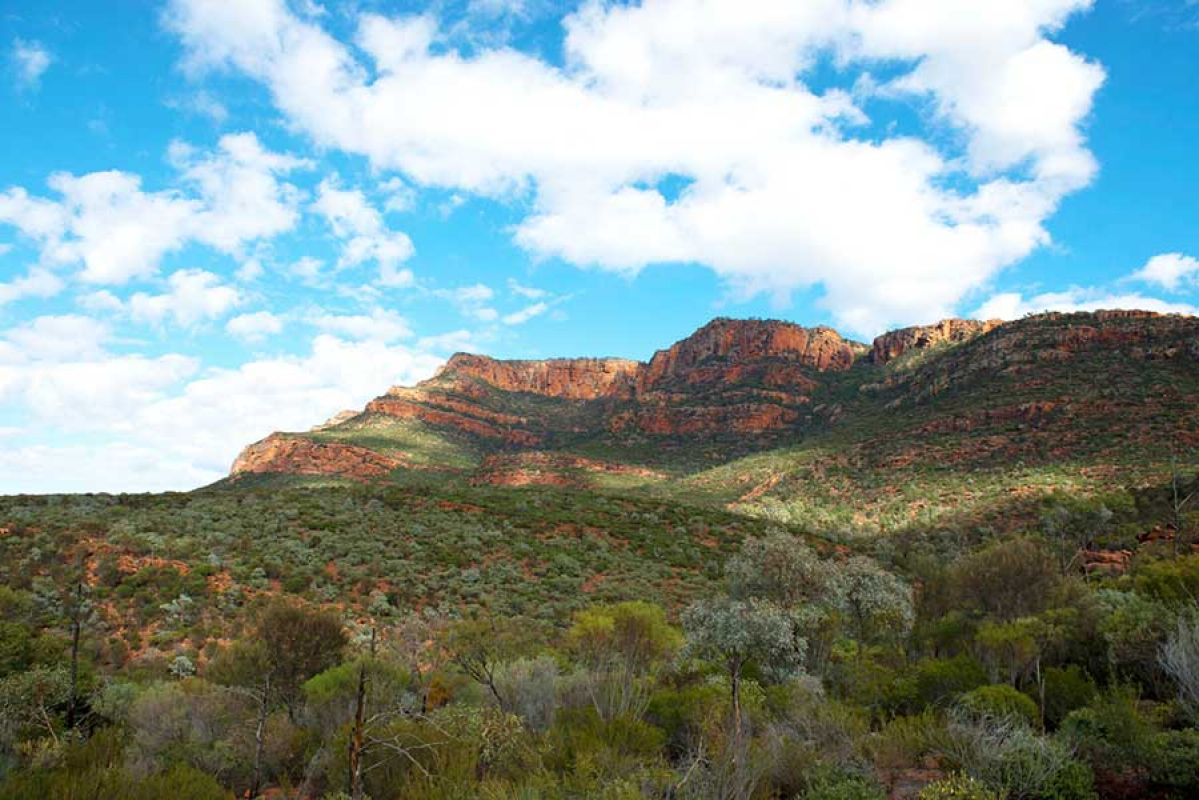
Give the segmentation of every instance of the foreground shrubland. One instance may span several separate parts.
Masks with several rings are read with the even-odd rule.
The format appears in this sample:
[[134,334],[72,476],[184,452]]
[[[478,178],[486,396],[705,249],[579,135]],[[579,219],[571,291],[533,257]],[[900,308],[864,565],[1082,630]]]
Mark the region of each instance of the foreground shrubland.
[[[95,662],[96,609],[84,581],[58,595],[18,588],[0,589],[0,798],[220,798],[237,797],[390,798],[995,798],[1194,797],[1199,779],[1199,555],[1141,557],[1128,576],[1086,579],[1043,538],[1002,539],[944,562],[913,560],[903,568],[843,549],[820,553],[789,532],[745,538],[706,593],[678,610],[640,599],[582,605],[559,625],[540,618],[430,606],[352,614],[346,608],[267,593],[229,611],[228,636],[191,654],[115,667]],[[179,600],[163,614],[185,620],[199,612]]]

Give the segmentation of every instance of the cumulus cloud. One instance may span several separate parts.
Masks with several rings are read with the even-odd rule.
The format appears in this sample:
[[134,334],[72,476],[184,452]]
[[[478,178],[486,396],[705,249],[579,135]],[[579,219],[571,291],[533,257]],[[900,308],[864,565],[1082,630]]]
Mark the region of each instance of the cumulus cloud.
[[380,284],[395,287],[411,286],[413,282],[412,271],[398,267],[413,254],[414,248],[408,236],[401,232],[390,230],[385,223],[381,213],[371,205],[362,191],[357,189],[341,189],[329,178],[320,183],[312,209],[325,218],[334,234],[344,242],[338,265],[338,269],[356,266],[367,261],[374,261],[378,264]]
[[443,359],[424,349],[392,344],[370,337],[356,341],[331,334],[317,334],[304,354],[256,358],[234,369],[203,369],[195,358],[172,353],[153,358],[115,353],[107,348],[107,326],[84,316],[44,317],[0,334],[0,399],[14,413],[24,414],[25,430],[39,425],[69,436],[72,444],[10,442],[0,453],[0,491],[121,491],[190,489],[223,477],[240,447],[277,429],[303,430],[328,417],[332,409],[360,407],[390,384],[415,382],[430,376]]
[[135,293],[126,304],[133,319],[160,324],[169,318],[182,328],[192,327],[200,322],[220,317],[240,303],[241,296],[238,290],[223,283],[218,275],[201,270],[180,270],[171,274],[167,280],[167,291],[159,294]]
[[60,278],[50,271],[39,267],[33,267],[25,275],[0,284],[0,307],[30,296],[44,298],[53,296],[62,290],[64,283]]
[[1066,312],[1089,311],[1104,309],[1130,309],[1154,311],[1165,313],[1196,314],[1197,308],[1189,304],[1172,302],[1135,293],[1114,293],[1100,288],[1072,288],[1064,291],[1043,293],[1028,297],[1018,292],[1012,292],[995,294],[975,310],[971,316],[981,319],[1016,319],[1026,315],[1049,311]]
[[493,322],[500,316],[497,310],[489,305],[495,296],[494,290],[482,283],[454,288],[433,290],[433,294],[449,301],[464,316],[483,322]]
[[[817,0],[800,4],[654,0],[635,5],[587,2],[565,19],[564,68],[503,45],[455,51],[433,17],[360,14],[353,43],[335,38],[314,20],[294,15],[281,0],[171,0],[166,23],[183,40],[190,69],[231,68],[262,82],[290,122],[320,145],[363,155],[379,170],[397,170],[417,184],[529,203],[529,212],[513,228],[516,241],[533,254],[632,274],[651,263],[696,262],[716,270],[739,297],[822,286],[825,303],[840,324],[866,334],[893,323],[945,315],[1003,268],[1050,241],[1044,225],[1063,196],[1088,184],[1097,169],[1082,132],[1104,70],[1050,38],[1071,15],[1089,9],[1091,0],[962,3],[951,0]],[[804,82],[805,71],[817,63],[834,63],[840,85],[821,91]],[[896,102],[925,116],[915,133],[891,133]]]
[[11,225],[40,246],[43,265],[80,265],[79,279],[94,284],[122,284],[134,278],[153,276],[163,256],[195,241],[234,256],[245,243],[277,235],[294,227],[298,217],[298,189],[279,180],[279,175],[306,165],[304,161],[265,150],[252,133],[222,136],[215,153],[202,154],[183,144],[173,144],[168,156],[179,171],[179,188],[149,192],[143,190],[140,176],[115,170],[77,176],[67,173],[51,174],[47,185],[60,196],[57,200],[34,196],[21,186],[0,193],[0,223]]
[[267,310],[238,315],[229,320],[226,324],[226,331],[235,337],[249,343],[256,343],[281,332],[283,328],[283,319]]
[[367,315],[352,315],[320,314],[313,317],[312,324],[321,330],[341,335],[356,340],[388,343],[411,336],[412,331],[406,320],[394,311],[376,308]]
[[1179,290],[1184,283],[1193,284],[1199,272],[1199,259],[1175,252],[1152,256],[1137,272],[1129,277],[1143,282],[1156,284],[1171,292]]
[[12,43],[11,56],[17,88],[23,90],[32,90],[38,88],[43,75],[51,65],[53,61],[53,55],[40,42],[17,39]]

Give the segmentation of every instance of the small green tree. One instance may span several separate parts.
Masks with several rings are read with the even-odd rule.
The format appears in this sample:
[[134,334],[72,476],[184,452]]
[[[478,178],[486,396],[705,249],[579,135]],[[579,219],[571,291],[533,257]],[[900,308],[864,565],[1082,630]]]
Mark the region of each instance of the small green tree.
[[802,662],[806,642],[795,640],[792,621],[785,612],[769,602],[755,599],[739,600],[723,597],[718,599],[700,601],[687,608],[682,619],[686,636],[685,652],[688,656],[722,665],[729,679],[735,740],[740,742],[742,725],[741,685],[746,667],[752,663],[768,673],[783,674],[795,671]]
[[837,579],[841,586],[841,601],[845,610],[846,621],[858,643],[859,658],[863,654],[865,645],[883,640],[893,640],[903,636],[911,629],[914,617],[911,588],[903,581],[883,568],[874,560],[859,556],[850,559],[839,569]]
[[839,570],[835,562],[821,559],[813,550],[796,537],[782,532],[775,532],[763,538],[746,539],[739,551],[725,564],[725,576],[730,597],[742,600],[756,598],[769,601],[790,612],[796,638],[806,641],[806,662],[810,671],[820,673],[826,661],[836,634],[842,605],[843,583],[838,580]]
[[641,601],[630,601],[611,605],[595,607],[577,613],[567,636],[568,645],[587,671],[586,687],[595,710],[606,721],[629,714],[640,716],[644,711],[652,689],[650,676],[675,653],[682,643],[682,635],[667,623],[665,613],[661,607]]

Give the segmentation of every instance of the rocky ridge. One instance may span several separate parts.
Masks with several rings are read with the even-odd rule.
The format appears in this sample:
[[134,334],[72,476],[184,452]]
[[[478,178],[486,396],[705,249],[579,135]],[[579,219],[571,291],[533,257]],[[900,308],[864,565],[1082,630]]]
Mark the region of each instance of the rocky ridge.
[[[561,482],[582,471],[613,475],[619,472],[607,456],[595,460],[590,453],[640,446],[660,450],[689,443],[729,455],[793,444],[854,416],[886,414],[897,409],[925,406],[951,390],[959,393],[1003,379],[1020,397],[983,396],[965,413],[929,414],[910,430],[917,436],[1018,426],[1032,430],[1071,426],[1079,414],[1105,419],[1129,412],[1131,400],[1079,400],[1066,386],[1050,391],[1063,363],[1100,357],[1139,360],[1199,359],[1199,318],[1113,310],[1089,314],[1048,314],[1007,323],[954,319],[887,332],[866,346],[825,327],[809,328],[778,321],[717,319],[644,362],[607,358],[506,361],[470,354],[455,354],[434,377],[414,387],[394,387],[368,404],[361,414],[342,413],[311,435],[273,436],[246,449],[234,464],[233,475],[251,472],[330,474],[371,480],[398,468],[437,467],[426,460],[406,458],[402,445],[380,454],[371,442],[337,434],[350,426],[369,427],[371,419],[393,420],[454,441],[471,453],[478,479],[506,483]],[[502,455],[535,452],[523,461]],[[928,358],[903,358],[915,352],[927,352]]]

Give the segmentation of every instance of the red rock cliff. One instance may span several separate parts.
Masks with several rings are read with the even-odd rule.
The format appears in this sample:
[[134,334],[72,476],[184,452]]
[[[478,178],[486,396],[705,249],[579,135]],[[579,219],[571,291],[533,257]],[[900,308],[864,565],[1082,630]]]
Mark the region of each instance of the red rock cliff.
[[589,358],[542,360],[538,361],[498,360],[483,356],[460,353],[453,356],[435,379],[450,379],[473,378],[505,391],[530,393],[551,397],[574,400],[588,400],[613,397],[624,398],[631,396],[635,376],[642,365],[633,360]]
[[687,378],[692,371],[709,361],[727,361],[739,366],[761,360],[785,360],[818,372],[848,369],[866,348],[861,344],[843,339],[836,331],[826,327],[806,328],[785,322],[757,320],[736,320],[721,318],[713,321],[667,350],[659,351],[642,371],[638,383],[643,391],[664,382]]
[[982,321],[958,319],[946,319],[931,325],[909,327],[889,332],[878,337],[874,340],[870,356],[872,361],[877,364],[883,364],[896,358],[909,350],[929,348],[944,343],[958,343],[985,333],[1003,323],[999,320]]

